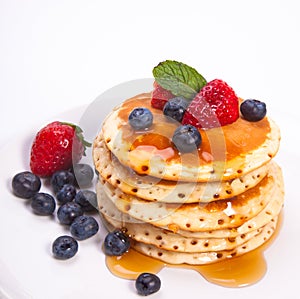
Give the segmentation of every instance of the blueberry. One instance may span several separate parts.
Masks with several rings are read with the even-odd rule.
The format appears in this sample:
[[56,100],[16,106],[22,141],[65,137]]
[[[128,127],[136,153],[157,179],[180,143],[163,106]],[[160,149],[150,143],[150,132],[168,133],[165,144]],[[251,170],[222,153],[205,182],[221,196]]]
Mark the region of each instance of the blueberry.
[[69,171],[63,170],[62,170],[54,173],[51,178],[50,182],[53,189],[54,193],[57,193],[64,185],[69,184],[74,185],[75,181],[75,179],[73,173]]
[[150,110],[146,108],[140,107],[138,108],[136,108],[130,112],[128,120],[130,122],[129,123],[133,129],[138,130],[142,130],[147,129],[152,126],[153,120],[153,116]]
[[57,202],[60,204],[64,204],[68,202],[70,202],[75,198],[76,194],[76,189],[73,185],[69,184],[66,184],[60,189],[56,195]]
[[81,206],[84,212],[92,212],[97,210],[97,197],[95,192],[88,190],[80,190],[76,195],[74,201]]
[[13,193],[17,196],[23,198],[28,199],[30,198],[40,190],[41,186],[41,181],[39,177],[32,173],[28,171],[24,171],[15,175],[12,180],[12,187]]
[[264,118],[267,112],[266,105],[265,103],[258,100],[253,99],[250,99],[243,101],[241,105],[240,106],[240,110],[243,117],[245,119],[249,121],[255,122],[260,120]]
[[178,127],[175,131],[172,138],[172,141],[178,150],[179,152],[184,153],[192,152],[196,150],[201,145],[202,139],[201,135],[197,128],[193,126],[188,124],[189,125],[183,125]]
[[44,193],[40,192],[42,193],[37,193],[32,197],[31,206],[32,209],[36,214],[44,216],[51,215],[52,215],[55,210],[56,205],[55,203],[55,199],[50,194]]
[[69,225],[73,222],[76,217],[81,216],[83,215],[83,211],[80,205],[74,202],[67,202],[67,203],[59,207],[59,208],[57,212],[57,216],[60,223],[65,225]]
[[89,238],[97,233],[99,229],[99,226],[97,222],[94,217],[83,215],[75,218],[70,227],[70,231],[73,237],[78,240],[84,240],[88,238]]
[[107,234],[104,240],[104,251],[106,255],[111,256],[120,256],[130,249],[130,242],[129,237],[120,230],[116,230]]
[[53,242],[52,247],[52,252],[55,258],[61,259],[64,260],[71,258],[77,253],[78,249],[78,243],[75,239],[70,236],[61,236],[59,237]]
[[76,181],[77,184],[80,188],[84,188],[90,185],[93,179],[94,175],[94,171],[92,167],[90,165],[82,163],[78,163],[80,164],[75,164],[73,167],[73,171]]
[[177,97],[170,99],[164,106],[163,111],[164,115],[165,115],[179,122],[181,122],[184,114],[189,104],[189,102],[185,99],[181,97]]
[[135,282],[135,286],[137,291],[139,295],[146,296],[155,293],[159,290],[161,286],[161,282],[159,277],[157,275],[150,273],[141,273],[137,278]]

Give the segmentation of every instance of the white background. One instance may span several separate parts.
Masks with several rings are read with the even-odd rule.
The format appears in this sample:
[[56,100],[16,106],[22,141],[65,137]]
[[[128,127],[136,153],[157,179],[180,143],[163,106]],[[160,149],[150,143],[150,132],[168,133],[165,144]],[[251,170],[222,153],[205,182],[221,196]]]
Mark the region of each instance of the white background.
[[187,63],[194,67],[208,80],[219,78],[228,82],[242,98],[253,97],[265,100],[272,107],[297,115],[296,105],[299,100],[298,89],[300,62],[299,56],[300,50],[299,39],[300,17],[298,0],[261,0],[241,1],[237,0],[159,1],[123,1],[61,0],[57,1],[35,0],[0,0],[0,92],[1,110],[0,124],[1,128],[0,145],[10,139],[22,130],[70,108],[89,103],[108,88],[125,81],[152,77],[152,68],[162,60],[173,59]]
[[[255,298],[259,298],[263,295],[275,298],[295,298],[299,280],[298,272],[300,261],[298,252],[300,227],[298,223],[300,205],[297,192],[299,157],[299,116],[300,13],[298,0],[253,0],[249,1],[235,0],[133,1],[51,0],[0,0],[0,146],[19,143],[14,140],[22,140],[23,132],[35,131],[57,115],[74,108],[89,104],[100,94],[112,87],[123,82],[143,78],[151,78],[153,66],[166,59],[175,59],[195,67],[208,81],[216,78],[223,79],[232,86],[241,98],[256,98],[267,102],[268,113],[280,126],[282,133],[282,145],[277,159],[283,167],[286,187],[286,200],[284,226],[277,244],[269,254],[269,274],[260,284],[245,290],[231,290],[219,288],[206,283],[197,284],[194,279],[197,275],[192,275],[180,270],[162,272],[164,288],[155,298],[180,298],[197,294],[206,298]],[[99,276],[99,298],[103,297],[102,289],[109,287],[113,292],[105,298],[117,298],[117,293],[128,298],[135,298],[131,286],[107,273],[108,285]],[[14,168],[19,162],[20,149],[11,148],[11,154],[6,146],[4,159],[1,163],[1,175],[5,176],[5,183],[1,185],[1,201],[5,200],[8,178],[14,172]],[[21,274],[17,277],[21,285],[30,293],[37,284],[23,273],[27,272],[34,278],[40,273],[30,273],[30,269],[19,269]],[[82,253],[76,262],[87,266],[80,270],[84,273],[89,273],[88,266],[93,267],[95,263]],[[7,261],[7,269],[12,271],[27,260],[19,255],[14,262]],[[39,227],[32,230],[34,238],[46,223],[39,218]],[[7,235],[4,220],[0,224],[1,235]],[[81,289],[82,294],[95,294],[92,288]],[[56,269],[51,258],[45,261],[50,269]],[[62,291],[64,287],[63,281],[59,281],[57,288]],[[33,247],[39,257],[46,254]],[[62,266],[61,270],[66,276],[69,270]],[[13,215],[25,215],[21,212],[13,210]],[[43,298],[53,298],[50,291]],[[26,217],[27,224],[36,221]],[[69,267],[77,271],[75,262]],[[55,298],[71,298],[67,295],[59,297]],[[38,294],[40,290],[35,289],[33,293]],[[28,153],[23,151],[25,159]],[[9,202],[7,206],[17,204]],[[22,239],[26,244],[26,235]]]

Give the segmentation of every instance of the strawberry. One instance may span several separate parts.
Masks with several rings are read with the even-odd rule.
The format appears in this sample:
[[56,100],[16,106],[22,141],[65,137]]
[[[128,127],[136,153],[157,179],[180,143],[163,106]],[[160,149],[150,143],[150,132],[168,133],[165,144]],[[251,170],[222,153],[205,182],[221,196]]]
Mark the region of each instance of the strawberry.
[[239,103],[238,98],[235,93],[233,89],[225,82],[219,79],[215,79],[204,86],[191,102],[186,111],[182,120],[182,124],[190,124],[198,128],[208,129],[223,126],[232,123],[238,119],[239,115]]
[[42,128],[36,135],[32,145],[30,159],[30,168],[33,173],[41,177],[46,177],[50,176],[55,172],[59,170],[65,170],[71,168],[73,163],[78,163],[84,154],[86,147],[92,145],[84,140],[81,129],[77,126],[73,124],[55,121]]
[[155,81],[154,84],[154,89],[152,93],[151,104],[152,107],[162,110],[164,106],[168,100],[175,97],[171,92],[163,88]]

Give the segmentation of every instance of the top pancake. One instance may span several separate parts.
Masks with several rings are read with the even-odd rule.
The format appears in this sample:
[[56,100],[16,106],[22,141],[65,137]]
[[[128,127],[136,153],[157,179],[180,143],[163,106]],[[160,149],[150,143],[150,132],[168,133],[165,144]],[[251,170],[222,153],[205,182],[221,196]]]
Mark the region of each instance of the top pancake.
[[[250,122],[240,118],[232,124],[217,128],[206,130],[200,130],[202,138],[202,143],[199,149],[193,153],[181,154],[177,151],[171,141],[174,131],[180,124],[174,120],[170,120],[159,110],[151,107],[151,93],[144,93],[125,101],[107,116],[102,127],[102,134],[108,148],[118,159],[121,163],[131,168],[139,174],[145,174],[169,180],[197,182],[217,181],[233,179],[261,167],[272,159],[278,151],[280,140],[280,132],[278,127],[270,118],[266,117],[262,120],[257,122]],[[131,111],[138,107],[147,107],[153,114],[153,126],[145,131],[134,131],[128,123],[128,117]]]

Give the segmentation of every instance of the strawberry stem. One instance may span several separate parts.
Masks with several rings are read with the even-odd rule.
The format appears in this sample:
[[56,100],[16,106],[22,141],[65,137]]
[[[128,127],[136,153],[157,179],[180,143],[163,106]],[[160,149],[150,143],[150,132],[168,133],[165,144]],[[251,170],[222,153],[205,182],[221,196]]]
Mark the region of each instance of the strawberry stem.
[[85,140],[83,134],[83,130],[78,126],[72,123],[66,122],[61,122],[61,124],[64,124],[72,127],[75,131],[75,133],[77,137],[81,143],[83,147],[83,155],[86,156],[86,149],[87,147],[91,147],[92,145],[91,143]]

